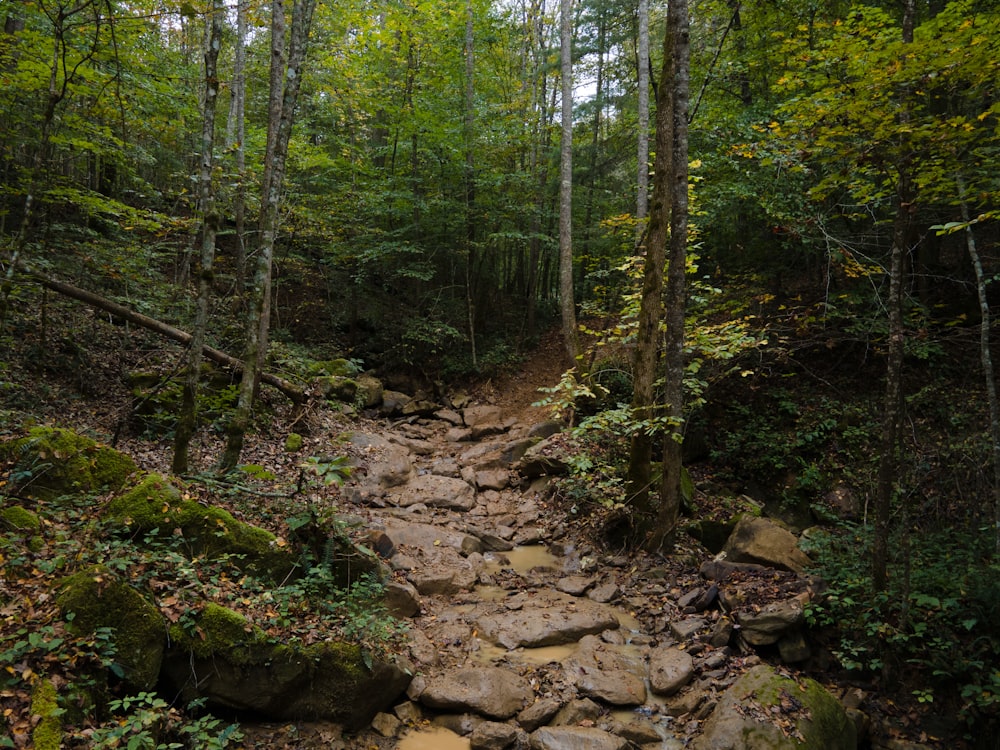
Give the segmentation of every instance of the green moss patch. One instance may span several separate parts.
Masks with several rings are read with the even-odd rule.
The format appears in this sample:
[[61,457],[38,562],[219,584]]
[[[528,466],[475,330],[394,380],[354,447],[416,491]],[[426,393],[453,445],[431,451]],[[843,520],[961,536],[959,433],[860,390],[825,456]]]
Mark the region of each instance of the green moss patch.
[[26,437],[13,440],[0,445],[0,457],[15,463],[11,474],[17,492],[47,499],[65,495],[120,489],[137,469],[133,460],[127,455],[67,429],[40,426],[31,429]]
[[56,687],[48,680],[41,680],[36,685],[32,694],[31,709],[32,716],[39,717],[32,733],[32,739],[36,750],[59,750],[62,746],[62,731],[60,717],[61,711],[58,706]]
[[23,533],[38,533],[41,529],[41,520],[36,514],[19,506],[14,505],[3,507],[0,511],[0,527],[9,531]]
[[157,607],[145,599],[140,593],[102,566],[94,566],[63,580],[56,600],[64,614],[74,613],[68,629],[79,635],[91,634],[99,628],[112,628],[117,663],[121,667],[125,681],[138,689],[147,690],[155,687],[161,665],[166,639],[166,627]]
[[117,522],[131,530],[150,533],[156,530],[165,535],[179,529],[195,554],[216,558],[233,555],[242,569],[275,580],[282,580],[295,568],[295,560],[274,534],[236,519],[226,510],[212,506],[207,506],[183,497],[179,489],[160,474],[147,474],[136,486],[113,499],[105,509],[105,517]]

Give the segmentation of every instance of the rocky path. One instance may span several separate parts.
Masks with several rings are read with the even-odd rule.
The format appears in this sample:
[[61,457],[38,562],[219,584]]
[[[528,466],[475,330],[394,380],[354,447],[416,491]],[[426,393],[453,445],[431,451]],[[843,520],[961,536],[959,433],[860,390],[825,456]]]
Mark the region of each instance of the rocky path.
[[800,629],[814,581],[798,573],[804,560],[790,533],[759,518],[740,526],[720,561],[695,545],[669,560],[619,555],[594,547],[550,506],[549,475],[560,471],[559,453],[551,448],[558,426],[529,405],[535,388],[523,382],[514,398],[483,397],[443,404],[389,394],[385,400],[400,409],[382,429],[355,433],[351,441],[360,466],[344,497],[394,574],[389,589],[391,608],[410,625],[410,653],[415,675],[405,698],[374,718],[371,729],[343,742],[343,748],[472,749],[535,748],[546,750],[645,748],[774,748],[793,747],[854,748],[866,727],[861,694],[841,691],[834,694],[781,665],[801,664],[812,655]]

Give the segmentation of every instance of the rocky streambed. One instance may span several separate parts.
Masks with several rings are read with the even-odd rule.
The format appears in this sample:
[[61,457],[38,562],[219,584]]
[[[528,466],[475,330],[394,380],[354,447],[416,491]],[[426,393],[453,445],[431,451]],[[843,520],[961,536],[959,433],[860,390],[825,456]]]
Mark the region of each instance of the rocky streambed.
[[808,561],[789,531],[765,519],[749,517],[741,521],[718,556],[687,539],[670,559],[614,554],[589,543],[566,515],[550,510],[549,476],[564,470],[556,424],[511,418],[495,406],[444,407],[425,403],[419,412],[396,418],[388,429],[354,433],[352,441],[357,468],[344,503],[394,573],[387,589],[392,612],[408,622],[413,679],[405,693],[376,715],[369,729],[338,742],[348,748],[435,748],[591,750],[626,748],[852,748],[872,745],[863,691],[818,684],[797,669],[816,657],[804,632],[805,608],[823,585],[802,572]]

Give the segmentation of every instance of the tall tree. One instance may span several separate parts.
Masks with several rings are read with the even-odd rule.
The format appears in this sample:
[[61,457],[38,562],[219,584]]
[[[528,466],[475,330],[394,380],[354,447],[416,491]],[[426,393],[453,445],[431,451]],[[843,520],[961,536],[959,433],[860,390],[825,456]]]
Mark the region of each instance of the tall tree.
[[664,55],[670,66],[670,76],[660,86],[669,90],[669,142],[660,145],[671,149],[670,168],[666,178],[669,184],[670,222],[665,299],[664,397],[667,421],[662,460],[662,475],[657,519],[645,546],[652,551],[662,551],[673,545],[682,499],[682,450],[684,415],[684,356],[687,254],[689,208],[688,202],[688,119],[690,80],[690,52],[688,0],[672,0],[668,8]]
[[308,45],[315,0],[292,0],[292,22],[289,36],[287,64],[284,53],[285,23],[285,0],[272,0],[271,47],[272,52],[268,118],[268,133],[259,228],[260,241],[251,303],[247,318],[243,373],[240,386],[238,402],[227,429],[227,442],[219,467],[222,472],[233,470],[239,462],[263,363],[266,358],[270,312],[272,262],[278,227],[279,212],[289,143]]
[[645,230],[645,221],[648,213],[649,147],[649,81],[650,77],[649,46],[649,0],[638,0],[637,57],[636,61],[637,71],[637,191],[636,195],[637,245],[640,241]]
[[565,351],[570,365],[575,362],[578,352],[578,343],[575,308],[573,265],[572,207],[573,174],[572,157],[573,135],[573,33],[572,0],[560,0],[561,113],[559,232],[559,286],[562,329]]
[[[875,530],[872,554],[873,585],[876,591],[886,591],[888,584],[889,541],[891,531],[892,500],[896,491],[899,471],[899,434],[902,412],[902,373],[905,339],[903,312],[903,286],[904,260],[909,251],[913,235],[912,224],[916,197],[912,174],[912,152],[906,144],[910,122],[907,86],[903,88],[903,100],[899,112],[899,138],[901,142],[896,170],[896,207],[890,255],[888,309],[889,337],[887,353],[885,389],[875,507]],[[913,43],[915,15],[915,0],[905,0],[902,33],[903,50],[900,55],[899,65],[905,68],[908,64],[906,48]]]
[[213,0],[209,21],[209,31],[205,54],[205,85],[203,101],[200,168],[198,178],[198,211],[200,226],[198,234],[199,266],[196,276],[198,289],[192,339],[187,351],[186,373],[182,393],[182,401],[175,435],[172,470],[176,475],[188,472],[188,448],[197,425],[197,399],[203,348],[208,324],[214,262],[219,221],[213,184],[215,131],[217,103],[220,85],[217,71],[225,9],[224,0]]

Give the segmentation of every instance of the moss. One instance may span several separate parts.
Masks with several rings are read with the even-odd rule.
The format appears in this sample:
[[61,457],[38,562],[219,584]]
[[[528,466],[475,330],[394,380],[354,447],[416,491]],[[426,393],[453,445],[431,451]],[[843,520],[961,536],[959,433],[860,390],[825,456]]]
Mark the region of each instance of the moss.
[[241,567],[274,580],[280,580],[287,576],[295,564],[290,552],[281,546],[273,533],[238,520],[221,508],[206,506],[182,496],[180,491],[168,479],[158,474],[147,474],[135,487],[113,499],[105,509],[105,516],[132,529],[148,533],[158,528],[165,534],[179,527],[196,553],[212,557],[231,555],[242,558]]
[[34,427],[26,437],[7,442],[0,447],[0,455],[16,462],[13,474],[22,478],[16,484],[18,491],[47,499],[63,495],[92,492],[105,489],[118,490],[137,469],[132,457],[69,430],[49,427]]
[[816,681],[805,677],[796,680],[782,676],[769,667],[761,666],[752,670],[739,683],[742,687],[739,694],[744,701],[750,697],[766,709],[782,706],[782,693],[793,697],[808,709],[808,713],[800,714],[794,723],[805,739],[805,747],[822,747],[836,750],[856,747],[856,731],[840,702]]
[[170,637],[174,647],[190,653],[200,659],[207,659],[219,655],[224,655],[235,663],[254,661],[258,646],[266,646],[267,642],[266,634],[258,628],[253,627],[246,618],[234,611],[213,602],[207,602],[196,620],[197,628],[194,635],[179,624],[172,625],[170,629]]
[[19,506],[13,505],[0,509],[0,527],[15,532],[39,532],[41,529],[41,522],[39,517],[34,513],[26,509]]
[[36,685],[32,694],[31,709],[32,716],[39,717],[32,733],[32,739],[36,750],[59,750],[62,746],[62,730],[60,716],[62,712],[58,705],[56,687],[48,680],[41,680]]
[[65,614],[72,612],[74,616],[69,626],[70,631],[80,635],[93,633],[99,628],[112,628],[117,664],[121,667],[125,681],[139,689],[152,689],[156,683],[165,646],[166,629],[158,608],[144,598],[141,594],[103,566],[93,566],[62,581],[56,601]]
[[292,453],[300,451],[303,446],[303,436],[297,433],[291,433],[286,437],[285,446],[285,451]]
[[324,376],[317,379],[317,383],[320,392],[323,397],[328,400],[334,400],[346,403],[352,403],[357,395],[359,386],[356,380],[345,376]]

